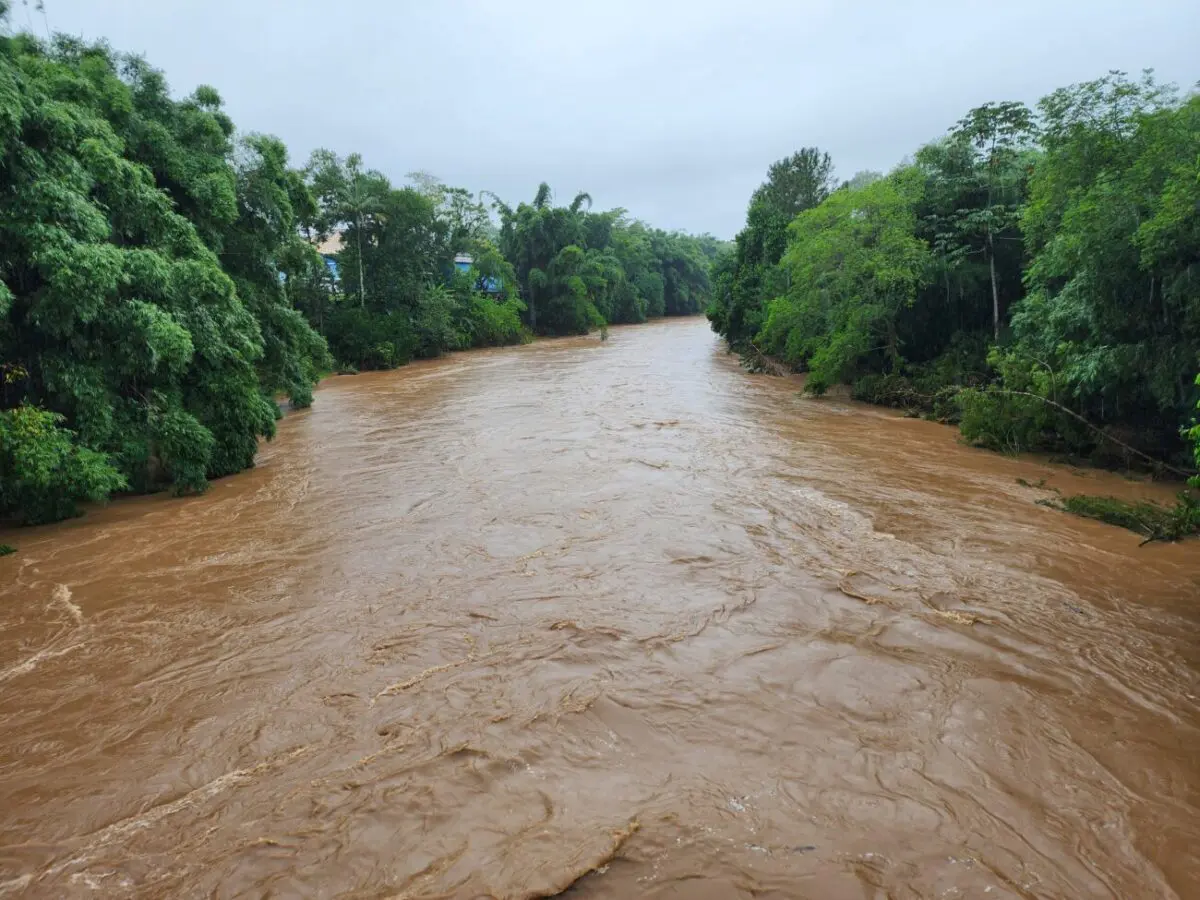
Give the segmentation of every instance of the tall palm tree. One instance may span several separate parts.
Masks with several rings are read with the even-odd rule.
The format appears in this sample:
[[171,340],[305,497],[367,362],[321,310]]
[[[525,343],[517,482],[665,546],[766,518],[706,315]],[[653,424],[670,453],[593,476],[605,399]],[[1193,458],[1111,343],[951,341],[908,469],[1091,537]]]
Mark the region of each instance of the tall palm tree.
[[363,216],[379,215],[383,208],[385,184],[378,179],[370,177],[371,173],[364,173],[362,169],[362,157],[356,153],[348,157],[346,163],[346,177],[341,198],[345,215],[354,217],[355,229],[360,306],[365,308],[366,292],[362,248]]

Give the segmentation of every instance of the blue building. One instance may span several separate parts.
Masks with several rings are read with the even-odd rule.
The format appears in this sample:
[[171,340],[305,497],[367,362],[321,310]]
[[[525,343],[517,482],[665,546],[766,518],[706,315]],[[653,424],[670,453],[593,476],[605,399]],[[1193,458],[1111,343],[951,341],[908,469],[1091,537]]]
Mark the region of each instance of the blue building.
[[[503,282],[493,277],[484,278],[480,286],[481,292],[495,298],[503,294]],[[457,272],[469,273],[473,265],[473,259],[469,254],[461,253],[454,257],[454,267]]]
[[336,258],[336,254],[342,249],[343,245],[340,233],[336,233],[317,245],[316,249],[323,259],[333,281],[335,285],[340,285],[340,273]]

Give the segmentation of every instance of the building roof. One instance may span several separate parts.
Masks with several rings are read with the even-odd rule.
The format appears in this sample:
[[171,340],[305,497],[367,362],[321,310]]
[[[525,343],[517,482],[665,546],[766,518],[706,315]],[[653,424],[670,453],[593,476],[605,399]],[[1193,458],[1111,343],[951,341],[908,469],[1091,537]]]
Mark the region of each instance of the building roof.
[[316,242],[316,250],[322,255],[332,255],[336,254],[343,249],[342,237],[340,233],[335,233],[324,240]]

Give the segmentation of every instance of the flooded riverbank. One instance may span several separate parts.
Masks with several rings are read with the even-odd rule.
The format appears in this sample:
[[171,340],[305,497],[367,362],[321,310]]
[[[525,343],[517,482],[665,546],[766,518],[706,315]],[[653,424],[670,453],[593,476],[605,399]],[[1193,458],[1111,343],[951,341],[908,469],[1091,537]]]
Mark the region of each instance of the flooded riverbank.
[[802,398],[787,380],[745,374],[698,318],[614,330],[609,340],[575,339],[476,353],[326,383],[313,409],[288,416],[252,471],[216,482],[205,497],[125,500],[74,522],[19,533],[20,554],[0,560],[0,896],[539,897],[573,886],[578,897],[1191,897],[1200,885],[1200,557],[1194,544],[1138,546],[1137,535],[1037,506],[1039,478],[1068,492],[1158,496],[1167,490],[961,447],[952,429],[849,403]]

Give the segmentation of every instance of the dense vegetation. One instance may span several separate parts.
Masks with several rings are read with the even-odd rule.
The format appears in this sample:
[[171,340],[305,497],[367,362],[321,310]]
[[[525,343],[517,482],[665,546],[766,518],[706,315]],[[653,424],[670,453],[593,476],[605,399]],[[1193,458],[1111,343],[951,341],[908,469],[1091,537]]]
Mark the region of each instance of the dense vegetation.
[[885,177],[867,172],[838,185],[828,156],[810,148],[774,165],[751,200],[745,228],[713,268],[712,326],[752,361],[767,356],[807,374],[807,389],[817,394],[838,383],[850,384],[859,399],[916,409],[959,423],[965,438],[988,447],[1007,450],[1041,449],[1110,464],[1144,463],[1186,471],[1194,463],[1186,439],[1200,396],[1195,375],[1200,366],[1200,99],[1157,84],[1149,74],[1136,81],[1117,73],[1054,92],[1032,110],[1017,102],[980,106]]
[[529,325],[548,334],[586,333],[590,326],[611,322],[643,322],[652,317],[698,313],[707,306],[709,290],[708,269],[722,245],[714,238],[663,232],[627,219],[623,209],[594,214],[586,210],[592,199],[585,193],[577,194],[568,207],[554,207],[549,185],[541,184],[532,203],[521,203],[515,210],[501,202],[496,202],[502,221],[498,242],[505,258],[512,261],[527,308]]
[[[558,208],[542,184],[533,203],[511,209],[417,172],[400,188],[353,156],[317,151],[304,168],[293,168],[279,139],[235,130],[215,90],[203,86],[182,100],[172,98],[163,75],[139,59],[62,35],[48,42],[20,33],[0,36],[0,518],[42,523],[74,514],[80,501],[101,500],[118,491],[203,491],[207,480],[252,466],[259,438],[273,435],[280,397],[308,406],[318,374],[333,368],[389,367],[452,349],[526,341],[530,334],[586,333],[592,327],[700,311],[708,302],[708,267],[718,248],[716,240],[654,230],[616,211],[592,213],[586,194]],[[334,272],[316,247],[335,235],[340,242]],[[453,262],[461,253],[473,260],[465,270]],[[7,22],[7,2],[0,0],[0,26]]]

